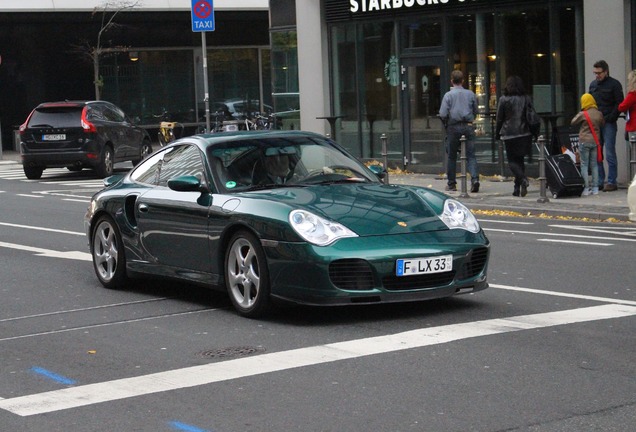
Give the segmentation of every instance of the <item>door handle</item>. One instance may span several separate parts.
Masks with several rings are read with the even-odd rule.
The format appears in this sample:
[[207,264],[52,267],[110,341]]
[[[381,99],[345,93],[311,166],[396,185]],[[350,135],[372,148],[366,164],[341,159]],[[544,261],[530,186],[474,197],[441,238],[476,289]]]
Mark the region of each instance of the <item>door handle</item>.
[[149,209],[147,205],[142,203],[138,207],[139,212],[142,213],[147,213]]

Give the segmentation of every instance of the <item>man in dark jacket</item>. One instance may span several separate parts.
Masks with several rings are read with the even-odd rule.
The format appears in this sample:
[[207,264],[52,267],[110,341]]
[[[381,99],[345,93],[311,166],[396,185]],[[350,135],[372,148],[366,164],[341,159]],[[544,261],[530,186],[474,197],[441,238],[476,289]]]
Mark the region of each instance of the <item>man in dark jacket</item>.
[[589,87],[589,93],[593,96],[597,103],[598,108],[604,116],[605,124],[601,130],[604,147],[604,156],[608,164],[607,181],[605,184],[605,171],[602,163],[599,164],[599,188],[606,192],[617,190],[617,166],[616,143],[617,126],[616,122],[619,115],[618,106],[623,100],[623,92],[621,83],[617,80],[609,76],[609,67],[606,61],[600,60],[593,64],[593,71],[596,78],[591,83]]

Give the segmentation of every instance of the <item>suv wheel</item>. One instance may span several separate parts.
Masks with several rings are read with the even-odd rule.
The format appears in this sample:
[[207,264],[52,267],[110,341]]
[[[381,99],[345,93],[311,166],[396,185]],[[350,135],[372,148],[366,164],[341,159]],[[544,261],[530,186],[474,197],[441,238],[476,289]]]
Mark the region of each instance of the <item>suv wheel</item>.
[[140,148],[140,152],[139,159],[136,159],[132,161],[133,165],[135,166],[137,165],[152,153],[152,148],[149,140],[148,139],[144,139]]
[[25,175],[27,179],[36,180],[41,178],[44,168],[40,167],[25,167],[27,166],[23,167]]
[[96,171],[98,176],[104,178],[113,175],[114,158],[113,151],[111,147],[107,145],[103,149],[100,162],[98,166],[96,167]]

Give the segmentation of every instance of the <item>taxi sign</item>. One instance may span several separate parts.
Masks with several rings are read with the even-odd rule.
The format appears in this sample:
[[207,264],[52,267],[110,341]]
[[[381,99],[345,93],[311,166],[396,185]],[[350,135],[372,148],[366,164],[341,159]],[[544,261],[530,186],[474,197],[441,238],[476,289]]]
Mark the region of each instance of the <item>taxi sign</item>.
[[191,0],[191,5],[192,31],[196,32],[215,31],[215,26],[213,0]]

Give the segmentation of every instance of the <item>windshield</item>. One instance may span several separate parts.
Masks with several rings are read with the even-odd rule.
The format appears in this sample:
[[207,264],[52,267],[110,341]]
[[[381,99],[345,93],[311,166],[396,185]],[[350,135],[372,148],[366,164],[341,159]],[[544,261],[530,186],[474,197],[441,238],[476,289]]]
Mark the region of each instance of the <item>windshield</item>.
[[378,178],[356,159],[349,155],[326,139],[302,136],[291,136],[240,140],[212,146],[208,151],[215,178],[222,192],[263,189],[276,187],[305,186],[312,184],[326,184],[346,182],[379,182]]

